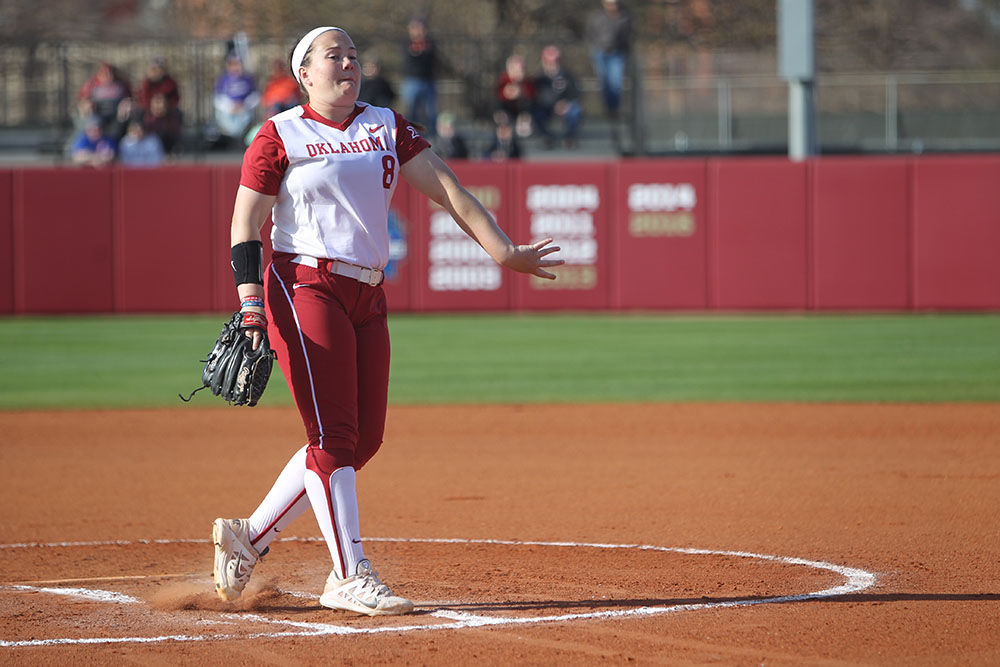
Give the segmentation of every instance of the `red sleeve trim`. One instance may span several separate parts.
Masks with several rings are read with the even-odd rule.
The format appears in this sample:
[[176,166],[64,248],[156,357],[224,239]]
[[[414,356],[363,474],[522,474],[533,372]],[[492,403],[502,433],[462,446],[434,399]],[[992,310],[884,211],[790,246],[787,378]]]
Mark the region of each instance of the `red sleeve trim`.
[[396,150],[401,165],[407,162],[425,149],[430,148],[430,144],[409,121],[397,112],[394,112],[396,121]]
[[241,171],[240,184],[262,194],[276,196],[289,164],[283,143],[272,120],[268,119],[263,125],[244,154]]

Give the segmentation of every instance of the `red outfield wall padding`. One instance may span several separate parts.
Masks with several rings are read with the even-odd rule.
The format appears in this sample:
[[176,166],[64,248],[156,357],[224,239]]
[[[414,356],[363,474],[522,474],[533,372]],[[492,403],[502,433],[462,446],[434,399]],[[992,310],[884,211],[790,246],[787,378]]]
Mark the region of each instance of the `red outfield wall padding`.
[[[212,310],[231,312],[240,308],[230,262],[230,232],[235,200],[240,178],[240,166],[223,166],[214,168],[212,172],[212,189],[210,206],[206,215],[206,224],[210,227],[211,251],[211,282],[205,284],[205,289],[211,289]],[[261,231],[262,240],[264,244],[263,260],[266,267],[270,257],[270,227],[268,222]]]
[[941,157],[914,160],[913,220],[914,228],[913,272],[914,306],[918,308],[944,308],[953,309],[1000,308],[1000,156],[981,157]]
[[[448,213],[417,190],[410,196],[411,230],[409,237],[409,251],[412,255],[412,274],[414,282],[413,305],[416,310],[500,310],[511,308],[511,281],[517,278],[501,268],[470,238],[461,230]],[[500,227],[510,236],[514,236],[512,218],[515,204],[512,200],[508,165],[489,163],[456,163],[453,168],[463,185],[478,198],[496,218]]]
[[14,231],[16,260],[15,265],[15,313],[66,313],[109,312],[113,311],[113,218],[112,169],[63,169],[19,169],[14,176]]
[[209,167],[187,168],[123,169],[116,171],[119,205],[117,211],[118,265],[116,310],[123,312],[165,312],[206,311],[211,309],[212,261],[212,228],[206,216],[212,202],[212,173]]
[[713,306],[724,309],[764,308],[803,309],[808,306],[807,222],[807,162],[798,163],[779,158],[765,159],[746,159],[714,160],[709,161],[709,189],[713,193],[709,211],[710,243],[710,263],[713,274]]
[[[236,196],[239,185],[240,167],[216,167],[213,171],[213,186],[210,218],[208,222],[212,230],[212,279],[213,309],[225,312],[238,310],[239,304],[231,264],[231,224]],[[271,240],[271,221],[269,216],[260,231],[263,248],[262,256],[264,271],[269,264],[272,251]]]
[[[449,216],[403,182],[393,203],[392,259],[385,287],[393,311],[603,308],[846,309],[1000,309],[1000,187],[1000,155],[896,158],[820,158],[800,163],[774,158],[557,163],[465,163],[455,165],[462,182],[494,211],[503,229],[519,243],[554,236],[567,262],[555,284],[501,270],[461,232]],[[55,168],[0,170],[0,249],[0,313],[22,313],[231,311],[238,307],[229,264],[229,230],[239,177],[238,165],[158,168],[149,170]],[[262,230],[266,262],[270,259],[269,221]]]
[[615,208],[611,183],[612,163],[586,163],[575,162],[557,164],[521,163],[515,172],[514,191],[519,200],[514,202],[517,218],[515,242],[532,242],[552,237],[563,250],[558,254],[567,264],[552,271],[558,275],[557,281],[522,275],[514,276],[514,306],[525,309],[562,309],[569,308],[600,309],[610,307],[613,279],[611,258],[614,254],[611,225]]
[[822,158],[813,162],[811,179],[813,220],[813,306],[818,309],[904,309],[909,307],[909,161],[897,158]]
[[704,309],[708,304],[707,265],[707,213],[706,162],[702,160],[687,161],[631,160],[620,163],[614,187],[615,210],[612,216],[615,242],[615,292],[611,300],[615,307],[661,309]]
[[414,281],[412,268],[413,264],[411,237],[414,225],[411,219],[410,206],[411,197],[415,196],[412,189],[402,180],[397,186],[391,205],[389,218],[390,250],[390,260],[385,269],[385,279],[383,285],[389,312],[400,312],[410,310],[412,298],[411,293]]
[[0,315],[7,315],[14,312],[14,269],[15,261],[13,223],[13,172],[9,170],[0,170]]

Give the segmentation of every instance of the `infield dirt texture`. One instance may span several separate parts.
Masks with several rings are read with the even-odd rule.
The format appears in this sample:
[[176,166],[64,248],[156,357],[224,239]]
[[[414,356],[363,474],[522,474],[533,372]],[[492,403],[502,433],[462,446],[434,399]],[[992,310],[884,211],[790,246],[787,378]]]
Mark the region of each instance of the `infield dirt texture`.
[[[245,603],[225,606],[212,593],[209,527],[216,515],[239,515],[252,507],[296,444],[297,415],[290,409],[0,413],[3,525],[0,650],[6,664],[100,664],[128,662],[283,664],[562,664],[607,662],[764,664],[996,664],[1000,659],[1000,602],[997,513],[1000,502],[999,414],[996,405],[844,405],[633,404],[548,406],[392,407],[385,449],[358,478],[368,552],[387,581],[418,604],[416,615],[374,620],[325,610],[317,603],[330,558],[309,515],[297,521],[256,571]],[[642,547],[690,548],[690,553]]]
[[322,609],[317,602],[330,562],[312,515],[303,516],[273,544],[240,604],[223,604],[212,592],[210,526],[214,517],[247,515],[301,439],[299,416],[288,405],[228,408],[203,403],[163,409],[0,410],[0,659],[5,664],[589,664],[600,663],[785,665],[802,664],[1000,664],[1000,403],[991,402],[703,402],[529,403],[390,406],[385,446],[357,478],[367,552],[386,581],[418,604],[415,615],[375,620]]

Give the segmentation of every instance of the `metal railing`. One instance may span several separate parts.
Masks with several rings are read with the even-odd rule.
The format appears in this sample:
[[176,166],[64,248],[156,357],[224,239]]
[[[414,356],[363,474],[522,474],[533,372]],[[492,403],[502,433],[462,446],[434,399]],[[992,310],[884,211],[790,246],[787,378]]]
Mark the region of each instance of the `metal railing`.
[[[819,144],[822,152],[916,152],[938,150],[1000,150],[1000,72],[976,72],[851,73],[819,75],[816,81],[816,107]],[[722,152],[782,150],[787,144],[787,89],[784,81],[777,77],[723,77],[707,79],[643,80],[646,111],[646,151],[654,152],[718,151]]]
[[[890,73],[821,73],[815,83],[818,137],[821,152],[894,152],[965,150],[1000,150],[1000,70]],[[171,74],[179,81],[186,132],[195,139],[186,150],[200,151],[196,139],[212,120],[211,91],[225,55],[225,42],[185,40],[125,43],[72,42],[0,45],[0,148],[22,147],[58,152],[73,132],[75,99],[79,89],[102,59],[116,63],[138,84],[151,57],[164,56]],[[654,154],[780,152],[787,146],[787,86],[778,76],[669,77],[644,70],[639,56],[626,96],[624,135],[631,138],[631,152]],[[493,73],[483,72],[476,75],[450,76],[439,81],[439,107],[453,112],[465,123],[489,123],[483,111],[492,94]],[[595,137],[606,129],[597,82],[592,76],[582,45],[568,59],[581,80],[586,126]],[[272,60],[286,57],[286,44],[275,41],[254,43],[250,66],[260,79],[265,78]],[[485,52],[476,57],[488,62]]]

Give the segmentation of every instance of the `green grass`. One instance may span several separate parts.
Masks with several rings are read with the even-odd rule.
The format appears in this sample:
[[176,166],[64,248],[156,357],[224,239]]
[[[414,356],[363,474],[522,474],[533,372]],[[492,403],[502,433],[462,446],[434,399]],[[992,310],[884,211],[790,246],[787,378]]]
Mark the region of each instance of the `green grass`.
[[[648,315],[588,314],[392,315],[393,357],[390,399],[393,403],[481,403],[615,401],[885,401],[889,402],[1000,401],[1000,314],[835,315]],[[200,385],[201,362],[223,324],[224,315],[200,316],[0,317],[0,340],[6,353],[0,374],[0,409],[156,407],[181,405],[177,396]],[[290,396],[279,373],[275,375],[261,404],[290,405]],[[226,405],[220,399],[202,391],[194,399],[196,405]]]

